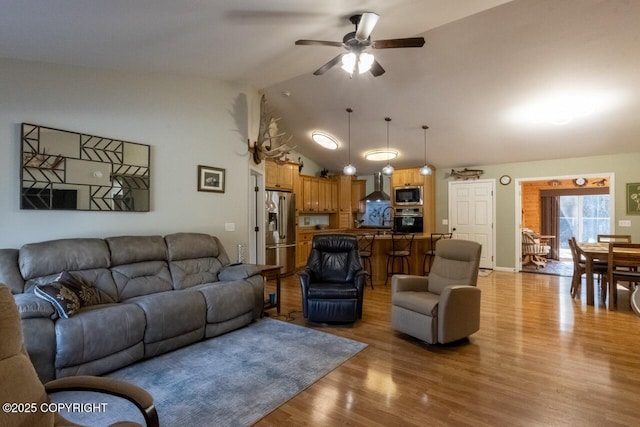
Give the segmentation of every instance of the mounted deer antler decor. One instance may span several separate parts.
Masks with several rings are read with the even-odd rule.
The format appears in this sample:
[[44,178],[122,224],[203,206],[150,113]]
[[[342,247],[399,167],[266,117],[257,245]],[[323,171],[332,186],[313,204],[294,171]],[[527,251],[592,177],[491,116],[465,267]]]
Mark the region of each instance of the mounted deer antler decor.
[[277,123],[281,118],[275,118],[267,107],[265,95],[263,93],[260,103],[260,121],[257,141],[252,144],[248,140],[248,151],[253,154],[253,159],[256,164],[260,164],[263,159],[270,159],[280,164],[284,163],[288,160],[288,156],[294,147],[290,147],[286,144],[292,139],[290,135],[285,142],[282,142],[286,135],[284,132],[279,132]]

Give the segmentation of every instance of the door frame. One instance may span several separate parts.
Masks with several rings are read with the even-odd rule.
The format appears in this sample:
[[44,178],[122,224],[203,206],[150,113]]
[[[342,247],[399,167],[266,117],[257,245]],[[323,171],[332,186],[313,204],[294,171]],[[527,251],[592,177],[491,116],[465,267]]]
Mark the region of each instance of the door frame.
[[615,223],[615,172],[603,172],[601,173],[589,173],[553,176],[532,177],[522,178],[516,178],[515,181],[514,191],[516,191],[515,200],[515,228],[514,232],[515,242],[515,265],[514,271],[518,272],[522,271],[522,265],[521,261],[522,257],[522,184],[525,182],[548,181],[553,180],[564,180],[580,178],[607,178],[609,181],[609,193],[610,199],[609,203],[610,215],[610,230],[614,233],[616,232]]
[[[250,173],[248,189],[249,205],[249,246],[248,250],[250,263],[264,264],[265,258],[265,218],[264,211],[265,189],[265,179],[263,171],[250,167]],[[258,231],[255,231],[257,226]]]
[[468,184],[477,183],[487,184],[486,183],[491,184],[491,194],[492,216],[491,220],[492,222],[491,231],[490,235],[492,240],[492,247],[491,254],[487,254],[490,258],[490,269],[496,269],[496,179],[475,179],[473,180],[452,180],[448,182],[448,215],[449,221],[448,228],[448,232],[452,232],[452,202],[451,191],[452,185],[464,183]]

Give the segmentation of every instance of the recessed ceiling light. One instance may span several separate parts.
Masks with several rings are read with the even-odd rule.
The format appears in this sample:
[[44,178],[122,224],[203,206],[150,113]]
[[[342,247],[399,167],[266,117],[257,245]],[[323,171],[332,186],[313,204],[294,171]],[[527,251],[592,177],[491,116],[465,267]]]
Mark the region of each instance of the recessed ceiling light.
[[365,153],[365,159],[372,161],[386,161],[394,159],[398,156],[398,152],[393,150],[376,150]]
[[313,141],[325,148],[332,150],[338,149],[338,143],[336,139],[332,136],[323,132],[317,131],[313,131],[311,137]]

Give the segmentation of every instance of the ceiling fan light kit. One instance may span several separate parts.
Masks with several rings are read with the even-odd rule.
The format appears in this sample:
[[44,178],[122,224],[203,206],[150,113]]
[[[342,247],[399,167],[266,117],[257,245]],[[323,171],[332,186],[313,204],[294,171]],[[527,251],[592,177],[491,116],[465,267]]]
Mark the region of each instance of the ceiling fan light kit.
[[351,23],[355,25],[356,31],[348,33],[344,36],[342,42],[314,40],[296,40],[295,45],[315,45],[337,47],[343,47],[348,52],[339,54],[314,72],[313,75],[321,75],[341,62],[341,68],[352,76],[356,70],[361,74],[369,71],[375,78],[385,73],[384,69],[368,49],[380,49],[421,47],[426,43],[423,37],[381,40],[371,41],[371,34],[379,18],[376,13],[365,12],[350,17]]

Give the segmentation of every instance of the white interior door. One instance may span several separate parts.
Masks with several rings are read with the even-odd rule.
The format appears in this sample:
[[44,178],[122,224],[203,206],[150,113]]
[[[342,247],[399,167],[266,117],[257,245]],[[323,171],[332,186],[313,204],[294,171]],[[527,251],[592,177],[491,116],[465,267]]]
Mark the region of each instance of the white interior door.
[[482,251],[480,263],[480,268],[494,268],[494,242],[495,238],[494,227],[494,194],[495,180],[476,180],[472,181],[449,181],[449,227],[455,238],[476,241],[482,245]]

